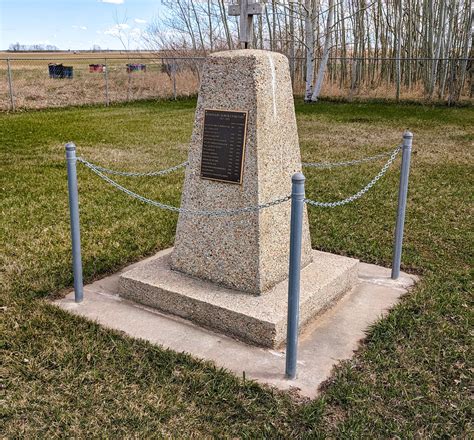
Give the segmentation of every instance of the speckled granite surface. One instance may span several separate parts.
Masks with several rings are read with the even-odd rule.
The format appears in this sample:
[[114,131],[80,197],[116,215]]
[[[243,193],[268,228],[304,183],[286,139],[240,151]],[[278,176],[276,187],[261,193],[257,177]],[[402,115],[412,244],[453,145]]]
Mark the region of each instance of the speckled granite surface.
[[[261,204],[291,193],[291,175],[302,169],[288,62],[287,58],[281,54],[257,50],[238,50],[213,54],[208,57],[204,67],[189,155],[181,206],[190,209],[230,209]],[[171,267],[175,270],[234,289],[254,294],[263,294],[288,276],[290,201],[285,203],[259,212],[227,217],[205,217],[180,214],[176,233],[175,248],[171,258]],[[205,108],[224,110],[248,111],[248,124],[242,185],[200,179],[203,120]],[[310,264],[312,257],[307,217],[305,210],[302,265]]]
[[[199,325],[256,345],[275,348],[286,340],[287,321],[288,280],[278,283],[265,295],[254,296],[238,291],[219,286],[214,283],[185,275],[170,268],[170,248],[159,253],[150,261],[140,263],[133,269],[122,274],[119,279],[119,293],[121,297],[189,320]],[[313,250],[314,262],[306,266],[301,272],[300,315],[300,329],[331,306],[336,302],[357,283],[358,260]]]

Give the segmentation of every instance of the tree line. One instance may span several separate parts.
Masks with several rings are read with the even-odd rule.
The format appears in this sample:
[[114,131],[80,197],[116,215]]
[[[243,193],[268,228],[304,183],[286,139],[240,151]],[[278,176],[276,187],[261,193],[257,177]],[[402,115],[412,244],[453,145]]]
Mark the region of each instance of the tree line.
[[9,45],[8,51],[13,52],[23,52],[34,51],[38,52],[45,51],[51,52],[54,51],[59,51],[59,48],[57,46],[48,44],[33,44],[29,45],[21,44],[18,41],[17,43],[13,43]]
[[[390,91],[397,100],[403,96],[417,95],[432,100],[443,100],[455,104],[463,95],[472,98],[474,91],[474,68],[472,64],[474,11],[471,0],[267,0],[264,14],[254,17],[253,47],[281,52],[289,57],[292,79],[304,84],[305,101],[317,101],[325,87],[342,90],[351,98],[368,89]],[[149,28],[144,38],[148,48],[172,54],[204,55],[210,52],[237,48],[239,39],[238,17],[228,16],[228,0],[163,0],[164,12]]]

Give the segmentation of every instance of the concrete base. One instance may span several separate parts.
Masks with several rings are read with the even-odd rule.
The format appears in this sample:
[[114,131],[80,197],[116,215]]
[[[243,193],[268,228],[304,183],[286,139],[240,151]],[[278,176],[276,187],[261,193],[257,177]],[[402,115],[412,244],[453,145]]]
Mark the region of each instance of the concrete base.
[[[182,317],[207,328],[221,332],[249,343],[265,347],[276,348],[285,342],[287,329],[288,280],[285,280],[258,297],[247,293],[222,287],[208,281],[195,278],[171,269],[170,264],[171,248],[159,253],[150,261],[139,264],[132,270],[121,275],[119,285],[119,295],[127,299]],[[304,327],[310,320],[324,311],[351,289],[357,278],[358,260],[313,250],[313,262],[305,267],[301,272],[300,317],[300,328]]]
[[[350,359],[364,337],[366,329],[397,303],[398,299],[413,286],[418,278],[402,273],[397,281],[390,280],[390,270],[382,267],[360,263],[358,280],[351,291],[333,307],[307,326],[300,337],[298,356],[298,377],[293,381],[284,378],[285,362],[284,350],[265,349],[247,344],[202,328],[176,316],[166,315],[156,310],[123,299],[118,296],[119,273],[85,286],[83,303],[75,304],[73,291],[67,297],[55,302],[58,306],[72,313],[88,318],[108,327],[179,352],[186,352],[198,358],[209,360],[241,377],[245,373],[246,378],[283,389],[297,388],[301,395],[312,398],[318,394],[318,387],[329,378],[333,367],[341,360]],[[142,262],[124,269],[122,273],[144,264]],[[153,261],[154,257],[144,261]]]

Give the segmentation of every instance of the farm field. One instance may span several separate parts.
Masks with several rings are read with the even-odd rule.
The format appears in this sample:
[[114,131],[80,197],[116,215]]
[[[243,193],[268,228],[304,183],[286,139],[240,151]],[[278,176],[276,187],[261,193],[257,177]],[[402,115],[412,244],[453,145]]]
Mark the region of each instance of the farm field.
[[[422,280],[387,317],[373,326],[355,358],[338,366],[319,399],[304,402],[295,394],[281,393],[235,377],[211,365],[111,331],[54,307],[49,301],[64,294],[72,285],[64,143],[72,140],[78,145],[78,154],[97,164],[116,169],[141,171],[167,168],[186,160],[196,101],[190,100],[141,102],[116,105],[0,114],[0,182],[2,193],[0,240],[3,332],[4,400],[2,437],[195,437],[306,438],[469,438],[473,434],[470,391],[472,380],[471,311],[472,265],[473,107],[451,108],[373,103],[332,103],[323,101],[311,106],[296,100],[297,117],[303,161],[334,161],[354,159],[390,150],[398,144],[404,129],[409,128],[415,135],[402,269],[420,275]],[[177,215],[126,198],[78,164],[84,275],[89,282],[173,244]],[[355,203],[331,210],[308,208],[313,247],[386,266],[390,266],[399,169],[393,168],[365,197]],[[379,171],[383,163],[369,163],[357,167],[307,171],[307,197],[324,201],[338,200],[358,191]],[[184,174],[179,172],[160,178],[117,178],[120,183],[145,196],[178,206]]]

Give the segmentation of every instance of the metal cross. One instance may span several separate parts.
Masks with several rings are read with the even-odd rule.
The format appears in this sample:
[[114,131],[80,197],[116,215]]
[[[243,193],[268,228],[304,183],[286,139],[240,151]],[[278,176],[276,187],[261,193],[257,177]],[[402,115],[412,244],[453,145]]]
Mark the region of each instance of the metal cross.
[[264,5],[258,2],[256,3],[248,3],[252,0],[240,0],[238,4],[233,4],[229,5],[229,10],[228,12],[230,16],[240,16],[240,42],[244,48],[250,48],[253,38],[253,16],[263,14],[264,10]]

